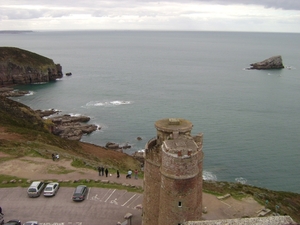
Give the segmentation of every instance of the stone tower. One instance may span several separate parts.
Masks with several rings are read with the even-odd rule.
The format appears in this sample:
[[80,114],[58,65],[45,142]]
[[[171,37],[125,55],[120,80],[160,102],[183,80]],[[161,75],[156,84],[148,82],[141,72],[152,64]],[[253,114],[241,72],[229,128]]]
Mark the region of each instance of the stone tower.
[[191,131],[193,126],[190,121],[183,119],[172,119],[163,119],[156,122],[155,126],[157,130],[157,136],[147,142],[145,149],[144,185],[143,208],[143,212],[142,225],[180,225],[187,221],[191,221],[200,220],[202,215],[202,167],[203,155],[202,148],[203,134],[201,133],[193,137],[191,135]]

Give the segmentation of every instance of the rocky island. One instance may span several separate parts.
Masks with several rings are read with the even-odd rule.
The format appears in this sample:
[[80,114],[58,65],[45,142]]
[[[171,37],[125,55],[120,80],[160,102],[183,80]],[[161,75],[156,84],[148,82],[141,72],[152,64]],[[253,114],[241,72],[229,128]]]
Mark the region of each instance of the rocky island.
[[249,69],[265,70],[270,69],[280,69],[284,68],[282,61],[282,58],[279,54],[278,56],[274,56],[264,60],[263,61],[250,64],[251,67]]
[[63,78],[62,68],[60,64],[55,64],[53,60],[35,53],[25,50],[19,48],[11,47],[0,47],[0,85],[4,86],[20,84],[27,84],[54,81],[59,78]]

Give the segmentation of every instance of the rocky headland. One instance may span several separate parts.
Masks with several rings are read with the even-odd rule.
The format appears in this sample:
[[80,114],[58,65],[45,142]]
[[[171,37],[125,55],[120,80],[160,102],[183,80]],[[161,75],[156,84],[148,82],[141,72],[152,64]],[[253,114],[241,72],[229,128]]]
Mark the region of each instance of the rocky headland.
[[35,53],[25,50],[19,48],[11,47],[0,47],[0,85],[4,86],[20,84],[28,84],[45,82],[54,81],[59,78],[63,78],[62,68],[60,64],[55,64],[53,60]]

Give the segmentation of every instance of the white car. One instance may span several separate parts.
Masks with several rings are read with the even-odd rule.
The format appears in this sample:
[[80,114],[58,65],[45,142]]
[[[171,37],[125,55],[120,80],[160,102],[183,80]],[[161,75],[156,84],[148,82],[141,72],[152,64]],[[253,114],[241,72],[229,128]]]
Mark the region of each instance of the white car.
[[47,185],[44,190],[44,196],[54,196],[57,192],[59,188],[59,183],[55,182],[54,182],[47,184]]
[[38,225],[38,222],[36,221],[29,221],[23,224],[24,225]]

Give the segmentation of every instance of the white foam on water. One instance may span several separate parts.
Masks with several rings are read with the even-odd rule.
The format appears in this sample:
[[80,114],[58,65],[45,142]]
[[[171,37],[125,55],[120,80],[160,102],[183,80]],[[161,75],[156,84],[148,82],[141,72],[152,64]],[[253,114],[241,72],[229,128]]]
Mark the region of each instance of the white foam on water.
[[208,180],[217,181],[217,176],[211,172],[210,171],[206,171],[204,170],[202,175],[203,179],[204,180]]
[[108,107],[114,106],[125,105],[132,104],[132,102],[130,101],[124,101],[117,100],[113,101],[107,101],[103,102],[97,101],[91,101],[86,104],[85,107],[97,107],[101,106]]
[[240,178],[235,178],[235,180],[237,183],[246,184],[247,183],[247,179],[246,179],[242,177],[238,177]]
[[26,96],[30,96],[35,94],[35,92],[31,91],[30,91],[26,94],[24,95]]
[[131,104],[131,102],[129,101],[111,101],[110,104],[115,105],[124,105]]

